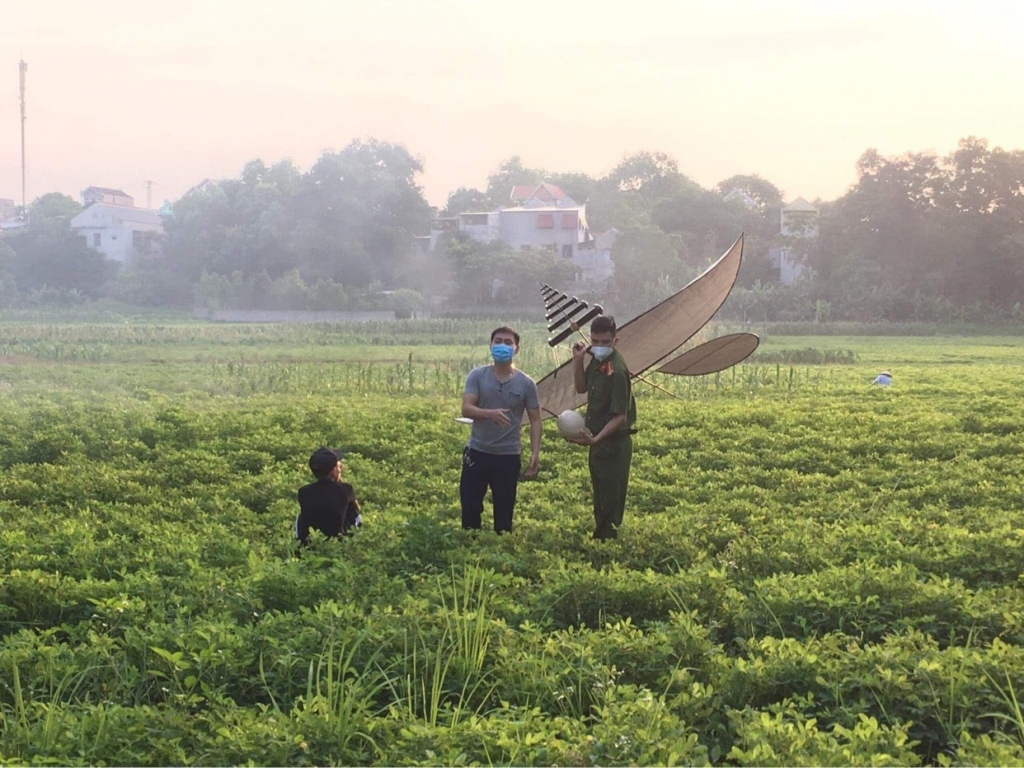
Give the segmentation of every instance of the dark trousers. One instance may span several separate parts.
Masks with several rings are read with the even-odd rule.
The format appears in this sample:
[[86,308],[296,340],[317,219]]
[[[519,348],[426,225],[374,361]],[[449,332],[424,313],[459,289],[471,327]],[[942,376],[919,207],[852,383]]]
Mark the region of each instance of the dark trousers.
[[460,495],[462,511],[462,528],[467,529],[480,529],[484,498],[488,487],[491,489],[495,532],[511,532],[514,508],[521,465],[521,455],[494,455],[466,448],[463,452],[463,463],[460,484]]
[[594,538],[601,539],[616,538],[618,528],[622,525],[632,454],[632,439],[629,433],[608,438],[597,444],[590,447],[589,458],[589,466],[593,489],[593,503],[595,522]]

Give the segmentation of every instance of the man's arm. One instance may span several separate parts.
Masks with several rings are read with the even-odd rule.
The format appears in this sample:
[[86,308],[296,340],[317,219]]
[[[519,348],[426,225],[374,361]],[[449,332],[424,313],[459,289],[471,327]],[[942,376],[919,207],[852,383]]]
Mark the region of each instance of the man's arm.
[[627,415],[625,412],[620,414],[615,414],[597,434],[590,438],[587,444],[591,445],[599,443],[619,430],[626,423]]
[[618,431],[627,423],[630,401],[630,387],[628,373],[624,370],[617,370],[614,374],[613,389],[611,399],[611,409],[612,417],[597,434],[591,436],[585,433],[578,438],[573,438],[570,442],[588,446],[598,444]]
[[349,500],[345,514],[346,518],[345,528],[358,527],[361,525],[361,507],[352,489],[349,495]]
[[542,430],[542,424],[540,408],[528,408],[526,412],[530,423],[530,435],[531,455],[527,470],[524,474],[526,478],[531,478],[537,475],[539,468],[539,458]]
[[574,386],[576,393],[580,394],[587,393],[584,362],[586,349],[589,347],[585,341],[578,341],[572,345]]
[[500,409],[485,409],[477,406],[479,395],[474,393],[464,393],[463,395],[461,412],[462,416],[478,420],[488,420],[503,428],[507,428],[511,425],[511,421],[506,410]]
[[295,538],[300,542],[305,543],[309,534],[309,527],[302,510],[303,493],[301,489],[295,494],[299,505],[299,512],[295,519],[294,528]]
[[295,520],[295,539],[304,544],[307,542],[310,528],[305,516],[300,509],[300,511]]

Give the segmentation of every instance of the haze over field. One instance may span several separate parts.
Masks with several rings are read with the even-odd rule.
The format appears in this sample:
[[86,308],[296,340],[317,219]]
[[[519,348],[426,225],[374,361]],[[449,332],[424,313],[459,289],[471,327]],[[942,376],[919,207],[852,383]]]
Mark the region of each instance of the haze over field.
[[856,181],[854,162],[870,146],[888,155],[929,149],[944,153],[966,135],[985,136],[993,144],[1016,149],[1024,136],[1024,51],[1018,39],[1024,9],[1010,2],[782,2],[570,1],[513,3],[380,1],[374,3],[256,0],[146,4],[117,0],[96,4],[38,0],[5,11],[0,41],[0,197],[20,199],[17,60],[28,61],[28,200],[54,190],[75,196],[88,184],[123,188],[144,205],[146,179],[154,180],[153,202],[176,198],[200,179],[236,176],[254,156],[271,162],[288,157],[306,169],[320,153],[365,136],[403,143],[426,164],[421,180],[428,202],[442,207],[449,192],[460,186],[479,187],[501,162],[516,153],[532,166],[602,176],[627,153],[655,149],[674,155],[682,171],[707,188],[736,173],[758,173],[794,197],[834,199]]

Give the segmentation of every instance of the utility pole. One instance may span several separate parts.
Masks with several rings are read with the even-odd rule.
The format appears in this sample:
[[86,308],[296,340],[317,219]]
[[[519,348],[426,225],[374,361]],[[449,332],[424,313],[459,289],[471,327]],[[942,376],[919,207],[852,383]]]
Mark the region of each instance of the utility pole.
[[26,62],[23,60],[19,62],[20,86],[21,141],[22,210],[23,216],[27,216],[26,185],[26,167],[25,134],[26,108],[25,101],[25,80],[28,67]]
[[146,208],[150,210],[152,209],[152,188],[155,182],[151,180],[145,180],[143,183],[146,189],[147,195],[147,203]]

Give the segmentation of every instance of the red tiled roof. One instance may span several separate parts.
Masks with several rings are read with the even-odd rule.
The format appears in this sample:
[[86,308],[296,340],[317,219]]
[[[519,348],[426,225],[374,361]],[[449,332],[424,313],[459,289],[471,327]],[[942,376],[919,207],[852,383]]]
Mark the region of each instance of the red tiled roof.
[[537,188],[536,185],[514,185],[510,198],[512,200],[526,200],[532,197]]
[[535,196],[539,199],[545,200],[556,199],[563,199],[568,196],[556,185],[544,182],[538,187]]
[[568,198],[561,188],[553,184],[545,182],[538,185],[514,185],[510,198],[512,201],[524,201],[535,199],[542,201],[560,200]]

